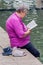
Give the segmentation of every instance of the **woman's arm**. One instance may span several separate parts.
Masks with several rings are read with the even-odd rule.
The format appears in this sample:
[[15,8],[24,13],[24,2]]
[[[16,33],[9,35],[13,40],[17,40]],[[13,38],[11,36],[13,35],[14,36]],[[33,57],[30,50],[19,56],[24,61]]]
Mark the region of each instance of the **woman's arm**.
[[24,33],[23,37],[24,37],[28,36],[31,32],[31,30],[29,29],[25,32]]

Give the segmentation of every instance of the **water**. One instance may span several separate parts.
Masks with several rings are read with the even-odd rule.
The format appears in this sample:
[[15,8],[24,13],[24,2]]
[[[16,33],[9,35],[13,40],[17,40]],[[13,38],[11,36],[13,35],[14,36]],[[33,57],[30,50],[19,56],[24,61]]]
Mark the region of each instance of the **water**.
[[[19,6],[24,4],[27,8],[31,7],[29,8],[33,7],[34,3],[34,0],[26,0],[28,1],[24,0],[1,0],[3,1],[0,0],[0,1],[2,4],[1,3],[0,8],[18,8]],[[1,5],[2,5],[2,6],[1,7]]]
[[[43,63],[43,10],[35,10],[33,7],[32,10],[30,10],[26,17],[23,20],[25,24],[28,24],[32,19],[35,19],[36,20],[36,22],[38,25],[35,29],[33,29],[31,34],[31,40],[34,45],[40,51],[41,56],[39,60]],[[0,11],[0,25],[2,27],[5,29],[5,23],[7,18],[8,18],[9,15],[11,15],[14,11],[11,12],[11,11],[4,11],[4,12],[2,12]],[[4,4],[1,4],[1,0],[0,0],[0,8],[7,8],[7,6],[5,5],[4,4],[6,4],[5,2]],[[12,0],[10,0],[10,3]],[[8,0],[6,0],[7,2]],[[24,1],[24,0],[23,0]],[[10,4],[11,4],[11,3]],[[4,5],[4,6],[3,5]],[[9,7],[9,6],[8,6]]]

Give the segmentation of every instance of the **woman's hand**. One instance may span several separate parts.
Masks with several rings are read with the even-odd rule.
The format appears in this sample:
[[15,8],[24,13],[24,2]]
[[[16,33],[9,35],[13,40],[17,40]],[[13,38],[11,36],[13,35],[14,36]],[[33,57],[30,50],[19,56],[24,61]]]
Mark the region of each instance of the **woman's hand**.
[[31,31],[28,27],[27,31],[29,35],[31,32]]
[[31,30],[30,29],[26,29],[28,30],[24,33],[23,37],[24,37],[28,36],[31,32]]

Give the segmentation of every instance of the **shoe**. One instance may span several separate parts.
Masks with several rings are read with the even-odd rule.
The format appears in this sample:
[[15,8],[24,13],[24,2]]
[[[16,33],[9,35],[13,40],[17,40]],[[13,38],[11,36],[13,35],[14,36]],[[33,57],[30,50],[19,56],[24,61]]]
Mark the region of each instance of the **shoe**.
[[12,54],[12,49],[9,47],[5,48],[4,47],[2,55],[5,56],[13,55]]

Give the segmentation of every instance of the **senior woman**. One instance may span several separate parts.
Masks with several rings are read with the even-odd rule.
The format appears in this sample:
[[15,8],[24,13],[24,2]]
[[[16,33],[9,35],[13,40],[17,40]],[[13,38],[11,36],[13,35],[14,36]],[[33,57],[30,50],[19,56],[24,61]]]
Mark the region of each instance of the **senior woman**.
[[27,28],[25,24],[23,23],[22,19],[26,16],[27,12],[27,8],[22,6],[23,7],[18,8],[12,15],[10,15],[6,22],[6,30],[9,36],[10,42],[10,44],[12,48],[16,47],[28,49],[27,50],[36,57],[40,57],[40,53],[39,52],[33,45],[30,40],[30,36],[31,30]]

